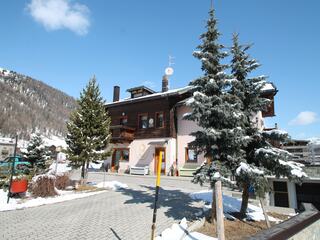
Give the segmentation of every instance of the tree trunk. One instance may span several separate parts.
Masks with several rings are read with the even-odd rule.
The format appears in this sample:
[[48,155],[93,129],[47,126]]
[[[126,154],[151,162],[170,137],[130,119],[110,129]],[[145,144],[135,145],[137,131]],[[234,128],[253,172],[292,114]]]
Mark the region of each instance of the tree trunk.
[[245,183],[243,185],[242,200],[240,213],[241,217],[246,217],[246,213],[248,205],[249,197],[249,184]]
[[212,192],[212,204],[211,208],[212,208],[211,212],[212,216],[211,214],[211,219],[212,225],[213,223],[216,227],[216,201],[215,194],[215,190],[213,187]]
[[264,207],[264,204],[262,198],[259,197],[260,202],[261,206],[261,208],[262,208],[266,223],[267,227],[267,228],[271,228],[271,225],[266,211]]
[[85,162],[82,163],[81,173],[81,177],[80,184],[83,185],[84,184],[85,174]]

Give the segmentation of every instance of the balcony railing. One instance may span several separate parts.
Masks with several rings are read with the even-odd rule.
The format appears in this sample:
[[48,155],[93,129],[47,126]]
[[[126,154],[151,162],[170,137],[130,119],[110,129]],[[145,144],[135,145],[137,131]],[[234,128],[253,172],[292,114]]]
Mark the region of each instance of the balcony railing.
[[134,140],[134,138],[135,128],[130,127],[125,125],[115,125],[110,127],[112,133],[112,137],[111,142],[115,143],[116,142],[130,142]]

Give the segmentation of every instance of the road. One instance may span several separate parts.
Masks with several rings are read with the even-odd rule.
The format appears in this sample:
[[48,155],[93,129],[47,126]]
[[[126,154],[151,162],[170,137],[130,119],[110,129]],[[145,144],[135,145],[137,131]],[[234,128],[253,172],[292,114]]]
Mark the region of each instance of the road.
[[[155,177],[106,175],[102,173],[90,173],[88,181],[100,182],[104,180],[109,181],[115,180],[127,184],[130,188],[119,191],[110,191],[85,198],[54,204],[20,210],[4,212],[0,212],[0,238],[13,240],[30,239],[39,239],[43,240],[60,239],[122,239],[135,240],[150,239],[150,233],[152,217],[152,209],[154,198],[154,187]],[[157,217],[157,232],[158,234],[173,223],[179,221],[185,216],[189,220],[195,220],[195,214],[202,210],[203,203],[192,200],[188,195],[189,192],[201,190],[200,186],[191,183],[190,179],[182,178],[172,178],[164,177],[161,182],[162,188],[160,192],[158,216]]]

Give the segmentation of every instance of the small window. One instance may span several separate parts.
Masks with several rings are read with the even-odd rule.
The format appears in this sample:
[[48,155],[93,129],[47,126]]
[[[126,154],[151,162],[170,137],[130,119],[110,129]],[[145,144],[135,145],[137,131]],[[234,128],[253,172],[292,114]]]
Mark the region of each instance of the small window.
[[163,112],[158,112],[160,113],[156,113],[156,127],[159,128],[165,127],[164,126],[164,116]]
[[5,148],[3,148],[1,154],[4,156],[8,156],[9,154],[9,150]]
[[186,162],[197,162],[197,156],[196,152],[192,149],[188,148],[186,148],[186,155],[185,153],[186,157]]
[[120,120],[120,125],[127,125],[128,122],[128,118],[126,117],[121,117]]
[[140,115],[139,116],[139,129],[144,129],[148,128],[148,115],[146,114],[142,114]]
[[135,93],[134,95],[133,93],[133,98],[135,98],[143,96],[143,93]]

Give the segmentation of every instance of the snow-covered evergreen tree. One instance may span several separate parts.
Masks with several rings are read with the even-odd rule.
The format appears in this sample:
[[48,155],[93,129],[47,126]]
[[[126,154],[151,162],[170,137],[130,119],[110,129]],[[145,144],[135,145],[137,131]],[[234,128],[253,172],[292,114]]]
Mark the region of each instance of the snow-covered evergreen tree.
[[241,110],[241,101],[236,95],[230,94],[230,88],[233,80],[224,72],[228,66],[221,63],[223,59],[228,55],[223,51],[224,47],[218,41],[220,34],[217,29],[217,21],[214,15],[213,8],[209,13],[209,18],[207,22],[207,31],[200,36],[202,42],[198,47],[198,51],[194,51],[194,56],[200,60],[202,64],[203,76],[191,82],[190,85],[194,86],[195,90],[193,97],[188,100],[187,104],[191,109],[190,114],[186,115],[184,119],[195,121],[202,129],[191,134],[196,137],[194,141],[190,143],[190,147],[194,148],[198,153],[203,153],[207,161],[195,172],[193,182],[202,184],[205,182],[210,182],[212,188],[214,188],[214,183],[225,175],[230,175],[230,169],[235,169],[238,164],[243,158],[243,153],[241,150],[241,145],[244,140],[244,131],[242,127],[245,121],[244,116]]
[[268,99],[262,97],[263,89],[267,82],[265,76],[253,77],[250,76],[251,72],[261,65],[247,54],[247,50],[251,47],[248,45],[240,45],[238,41],[238,34],[233,35],[233,45],[231,51],[232,56],[231,69],[235,81],[232,82],[231,93],[237,95],[242,102],[242,111],[246,119],[244,128],[247,141],[242,142],[242,148],[245,153],[245,160],[241,161],[235,170],[237,183],[243,189],[242,199],[241,214],[245,216],[248,204],[249,192],[249,187],[253,186],[260,196],[270,189],[269,188],[266,178],[267,175],[274,175],[277,177],[284,176],[290,179],[299,180],[306,175],[302,172],[301,165],[290,161],[291,154],[288,152],[275,147],[288,139],[288,133],[278,130],[265,131],[257,128],[253,114],[265,110],[270,103]]
[[35,174],[39,174],[43,172],[46,168],[46,160],[48,159],[49,155],[49,154],[44,145],[44,143],[40,134],[41,133],[37,133],[32,135],[30,142],[28,143],[26,151],[24,155],[26,158],[32,165]]
[[67,124],[68,133],[66,140],[68,147],[67,152],[68,152],[71,163],[70,165],[77,168],[82,167],[81,178],[84,179],[90,162],[104,158],[109,154],[105,150],[107,147],[111,136],[109,127],[111,121],[104,106],[105,102],[100,95],[100,90],[95,78],[94,76],[89,82],[85,89],[80,94],[80,98],[78,101],[78,108],[70,115],[70,120]]

